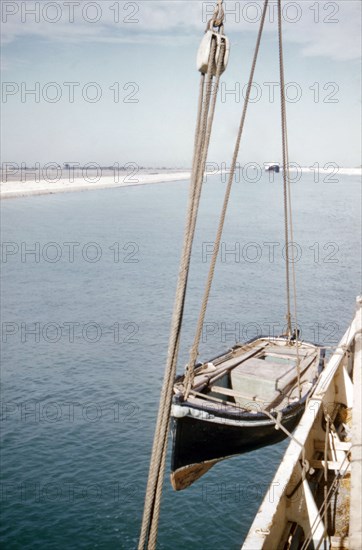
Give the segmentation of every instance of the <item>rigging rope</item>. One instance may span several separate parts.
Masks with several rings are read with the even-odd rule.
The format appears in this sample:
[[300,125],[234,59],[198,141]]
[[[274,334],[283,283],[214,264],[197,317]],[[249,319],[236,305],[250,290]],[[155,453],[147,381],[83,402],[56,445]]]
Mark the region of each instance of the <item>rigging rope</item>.
[[[166,458],[174,379],[176,375],[176,368],[192,248],[203,180],[213,122],[220,79],[222,73],[226,44],[223,40],[217,45],[216,36],[212,36],[210,52],[206,74],[201,75],[191,181],[183,246],[170,334],[168,352],[151,457],[138,550],[152,550],[156,548],[157,534]],[[269,0],[264,0],[264,6],[242,114],[222,209],[212,258],[193,345],[190,352],[190,359],[185,377],[186,397],[191,389],[199,344],[222,234],[224,223],[235,171],[253,80]],[[284,85],[283,57],[281,35],[281,19],[279,19],[279,31],[281,87],[284,182],[284,198],[286,253],[288,328],[289,337],[291,334],[289,266],[288,233],[288,187],[289,183],[286,117]],[[220,34],[223,30],[224,11],[222,5],[224,0],[218,0],[213,17],[208,24],[207,31],[217,27]],[[215,56],[217,56],[216,75],[215,70]],[[215,86],[213,90],[213,80],[215,75]]]
[[288,184],[289,176],[288,155],[286,135],[286,111],[285,90],[284,67],[282,33],[282,23],[281,0],[278,0],[278,24],[279,46],[279,58],[280,80],[281,117],[282,129],[282,145],[283,167],[283,181],[284,203],[284,221],[285,243],[285,259],[286,277],[287,319],[287,331],[289,339],[292,335],[290,297],[290,262],[289,257],[288,204]]
[[[289,151],[288,148],[288,135],[286,111],[285,88],[283,43],[282,24],[282,15],[281,0],[278,0],[278,28],[279,50],[280,85],[281,93],[281,107],[282,129],[283,165],[283,181],[284,203],[285,248],[286,274],[287,312],[287,328],[288,337],[291,338],[292,334],[291,307],[290,292],[290,266],[289,245],[294,243],[292,215],[290,179]],[[301,396],[300,364],[299,349],[299,341],[297,315],[296,280],[295,265],[295,259],[293,254],[292,269],[293,305],[294,311],[296,350],[297,360],[296,364],[299,399]],[[289,233],[291,239],[289,242]]]
[[210,292],[214,275],[215,267],[219,251],[226,213],[234,177],[237,160],[250,96],[261,40],[263,30],[267,11],[268,0],[265,0],[264,7],[261,20],[251,69],[239,128],[226,190],[215,241],[205,290],[198,320],[194,342],[190,351],[190,355],[185,378],[185,398],[187,398],[191,388],[194,377],[195,367],[198,351],[201,336]]
[[[217,97],[217,92],[221,74],[223,59],[224,45],[221,46],[216,76],[215,91],[214,93],[210,78],[209,88],[206,82],[206,90],[208,103],[212,93],[214,94],[211,106],[208,104],[203,118],[204,122],[202,126],[201,137],[199,143],[201,151],[201,158],[198,153],[196,163],[197,173],[191,224],[188,233],[189,239],[188,246],[191,252],[196,223],[199,203],[207,156],[211,133]],[[177,354],[175,354],[174,374],[172,378],[168,393],[169,399],[169,406],[167,412],[167,425],[164,423],[164,447],[156,491],[154,510],[149,538],[149,548],[155,548],[157,536],[157,531],[159,516],[166,457],[167,443],[169,428],[169,418],[172,396],[173,384],[176,372],[176,364]],[[214,40],[213,42],[211,57],[213,60],[216,52],[216,44]],[[204,123],[207,122],[206,129]],[[179,338],[177,344],[179,344]]]
[[194,146],[194,155],[183,249],[181,259],[170,335],[168,353],[164,381],[162,389],[151,457],[138,550],[147,548],[153,550],[156,546],[157,534],[167,449],[170,414],[174,379],[176,375],[176,368],[189,269],[193,239],[195,229],[200,196],[217,97],[218,88],[223,66],[223,55],[225,46],[221,44],[220,52],[217,65],[215,91],[212,85],[214,70],[216,50],[216,40],[213,36],[209,57],[206,82],[204,73],[201,75],[197,122]]
[[209,23],[208,28],[211,24],[215,27],[221,27],[223,24],[224,16],[223,1],[225,0],[217,0],[217,4],[215,7],[214,13],[212,18]]

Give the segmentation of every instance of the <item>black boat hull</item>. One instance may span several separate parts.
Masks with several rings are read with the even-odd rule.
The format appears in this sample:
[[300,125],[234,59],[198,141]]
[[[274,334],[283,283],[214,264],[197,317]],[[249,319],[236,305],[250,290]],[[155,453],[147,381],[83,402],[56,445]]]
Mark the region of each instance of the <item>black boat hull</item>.
[[[272,338],[265,337],[251,341],[211,360],[211,363],[204,363],[196,373],[198,379],[189,399],[184,399],[183,390],[183,376],[176,379],[171,415],[172,419],[172,440],[171,481],[174,488],[180,490],[186,488],[203,475],[216,463],[224,459],[278,443],[286,438],[297,426],[304,412],[306,403],[323,368],[325,351],[314,344],[303,342],[297,350],[284,337]],[[296,361],[300,353],[301,397],[297,399],[296,384],[293,367],[282,367],[284,360]],[[284,387],[278,387],[279,381],[284,377]],[[280,394],[284,395],[284,401],[278,401]],[[238,375],[231,380],[233,371]],[[276,390],[272,394],[272,383]],[[265,372],[265,385],[263,378]]]
[[[234,424],[228,424],[228,418],[217,417],[213,420],[206,420],[189,416],[172,419],[172,425],[173,447],[171,467],[172,473],[183,467],[210,461],[215,462],[233,456],[256,450],[263,447],[277,443],[285,439],[288,435],[281,429],[276,429],[276,423],[264,415],[257,415],[254,421],[250,419],[250,414],[246,414],[244,422],[241,414]],[[293,407],[288,407],[288,411],[281,418],[281,423],[290,433],[295,429],[304,411],[305,402],[299,402]]]

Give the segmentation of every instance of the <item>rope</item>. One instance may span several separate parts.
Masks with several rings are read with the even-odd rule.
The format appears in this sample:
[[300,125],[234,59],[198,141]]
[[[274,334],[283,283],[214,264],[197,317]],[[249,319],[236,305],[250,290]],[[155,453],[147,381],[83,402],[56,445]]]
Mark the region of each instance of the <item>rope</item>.
[[217,4],[214,11],[213,16],[210,22],[209,23],[208,28],[211,28],[211,24],[214,27],[222,27],[224,19],[224,15],[225,15],[223,7],[223,1],[225,0],[217,0]]
[[[201,192],[212,128],[221,73],[222,73],[225,49],[225,42],[221,41],[220,52],[217,63],[215,92],[211,101],[215,58],[217,46],[215,36],[212,40],[206,79],[203,73],[201,76],[191,182],[189,195],[186,226],[171,327],[167,359],[151,456],[140,537],[138,550],[155,550],[156,544],[166,458],[174,379],[176,374],[176,368],[192,248]],[[186,397],[191,388],[194,377],[194,369],[216,263],[228,204],[234,176],[253,80],[269,0],[265,0],[248,86],[226,190],[206,286],[203,299],[194,342],[190,352],[190,359],[185,377]],[[287,246],[286,254],[288,323],[289,336],[291,333],[289,273],[288,228],[288,194],[286,129],[283,59],[281,36],[281,19],[279,19],[281,88],[284,182],[285,235]],[[223,0],[219,0],[211,24],[222,32],[224,13],[222,5]],[[280,423],[278,419],[272,417],[276,424],[287,433],[288,437],[294,438]]]
[[240,147],[249,100],[257,61],[266,14],[267,12],[268,0],[265,0],[264,7],[259,30],[251,70],[248,83],[246,95],[236,142],[228,181],[215,241],[213,254],[211,260],[207,281],[197,325],[195,337],[193,345],[190,351],[190,355],[185,378],[185,398],[187,398],[193,383],[196,360],[198,356],[198,350],[209,297],[211,288],[222,235],[226,213],[234,177],[237,159]]
[[[322,520],[322,513],[324,517],[324,509],[328,509],[331,505],[333,495],[335,494],[338,489],[339,480],[345,476],[348,470],[349,462],[347,464],[344,471],[342,469],[344,465],[348,458],[348,455],[346,454],[342,462],[338,473],[334,479],[328,491],[320,508],[318,509],[318,513],[315,518],[308,534],[300,550],[307,550],[310,544],[313,540],[313,536],[318,526]],[[318,549],[323,541],[323,537],[319,542],[316,548]]]
[[282,143],[283,165],[283,183],[284,205],[284,224],[286,256],[286,286],[287,308],[287,315],[286,315],[288,330],[288,335],[290,338],[292,333],[291,320],[290,295],[289,250],[288,217],[288,155],[286,135],[286,111],[285,90],[284,67],[283,51],[282,32],[282,19],[281,0],[278,0],[278,25],[279,47],[279,58],[281,102]]
[[[292,277],[293,299],[294,314],[295,328],[295,333],[296,339],[295,338],[296,351],[296,364],[297,374],[298,388],[299,398],[301,398],[301,381],[300,360],[301,362],[299,351],[299,336],[298,327],[297,304],[296,279],[296,273],[294,257],[293,256],[292,269]],[[286,137],[287,151],[288,175],[288,206],[289,214],[290,232],[291,242],[294,243],[293,222],[292,214],[291,195],[290,184],[289,163],[288,142],[287,127],[285,127]]]
[[216,40],[213,38],[209,58],[206,83],[205,75],[201,74],[198,108],[198,115],[195,136],[193,166],[189,197],[183,249],[181,260],[169,342],[168,354],[163,385],[162,389],[150,463],[141,530],[138,549],[141,550],[147,548],[151,550],[156,548],[157,534],[167,450],[168,436],[174,379],[176,375],[176,368],[189,269],[193,241],[201,190],[217,97],[217,93],[223,64],[223,53],[225,45],[221,47],[216,74],[216,90],[211,102],[214,60],[216,52]]
[[[215,91],[212,102],[210,107],[210,98],[212,91],[212,69],[208,73],[208,79],[206,83],[207,100],[202,119],[201,130],[201,136],[197,143],[201,150],[201,158],[198,150],[195,162],[195,169],[197,169],[195,190],[193,202],[192,217],[190,226],[188,232],[188,247],[191,251],[194,233],[196,224],[198,208],[210,139],[217,97],[217,93],[223,62],[223,56],[224,46],[221,46],[216,77]],[[154,508],[149,539],[149,548],[155,548],[156,544],[161,499],[166,458],[167,443],[167,439],[169,428],[169,419],[172,395],[173,384],[176,372],[176,359],[174,373],[170,381],[168,390],[169,400],[169,406],[167,411],[164,415],[165,420],[163,423],[163,433],[164,440],[162,458],[160,464],[160,468],[155,496]],[[210,59],[213,60],[216,53],[216,43],[214,39],[212,47]]]
[[324,462],[325,460],[324,469],[324,536],[326,537],[328,534],[328,519],[327,508],[328,502],[327,497],[328,493],[327,489],[328,477],[328,455],[329,441],[330,423],[331,419],[328,413],[326,416],[325,445],[324,448]]
[[[287,316],[288,334],[290,338],[292,333],[291,318],[290,289],[290,271],[289,242],[288,225],[292,244],[294,242],[292,212],[289,164],[288,133],[286,112],[285,89],[284,62],[283,46],[282,27],[282,17],[281,0],[278,0],[278,26],[279,48],[280,81],[281,95],[282,138],[283,154],[283,182],[284,204],[284,222],[286,253],[286,283],[287,305]],[[296,283],[296,274],[294,258],[293,256],[292,270],[293,304],[294,312],[297,360],[296,364],[298,385],[299,398],[301,398],[300,363],[297,312]]]
[[266,410],[264,409],[263,408],[262,413],[269,417],[271,420],[275,422],[277,428],[275,429],[280,429],[291,439],[303,449],[304,445],[299,441],[283,426],[278,417],[279,416],[275,417],[270,413]]

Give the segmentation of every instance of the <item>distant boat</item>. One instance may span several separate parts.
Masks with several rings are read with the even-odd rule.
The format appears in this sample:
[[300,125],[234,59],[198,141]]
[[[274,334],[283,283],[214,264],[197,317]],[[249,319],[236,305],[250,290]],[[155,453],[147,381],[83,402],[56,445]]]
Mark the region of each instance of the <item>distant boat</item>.
[[290,432],[296,427],[304,411],[306,401],[317,381],[323,367],[324,351],[314,344],[294,341],[285,337],[273,338],[259,338],[245,344],[237,345],[227,352],[197,367],[189,397],[184,398],[184,375],[175,379],[174,394],[171,414],[173,443],[171,465],[171,481],[175,490],[185,489],[204,474],[216,463],[226,458],[279,442],[288,436],[283,428]]
[[266,164],[265,165],[265,171],[271,171],[277,173],[281,172],[280,171],[280,164],[278,163],[268,163]]

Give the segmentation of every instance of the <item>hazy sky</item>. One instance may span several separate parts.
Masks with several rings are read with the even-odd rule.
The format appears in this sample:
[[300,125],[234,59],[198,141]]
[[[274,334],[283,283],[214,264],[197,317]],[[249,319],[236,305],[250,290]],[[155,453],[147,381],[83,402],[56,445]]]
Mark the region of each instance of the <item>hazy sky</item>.
[[[191,163],[199,77],[195,64],[196,53],[213,3],[196,0],[78,1],[3,1],[2,6],[2,162],[50,163],[76,162],[109,165],[134,162],[138,165],[188,167]],[[288,108],[290,159],[302,165],[324,164],[330,161],[346,167],[360,166],[361,64],[361,3],[357,0],[288,2],[284,1],[285,56]],[[225,31],[231,42],[230,63],[223,77],[210,154],[210,161],[230,163],[243,102],[243,90],[247,81],[258,28],[262,1],[226,1]],[[254,100],[250,107],[239,159],[241,163],[281,160],[278,54],[275,2],[271,2],[255,77]]]

